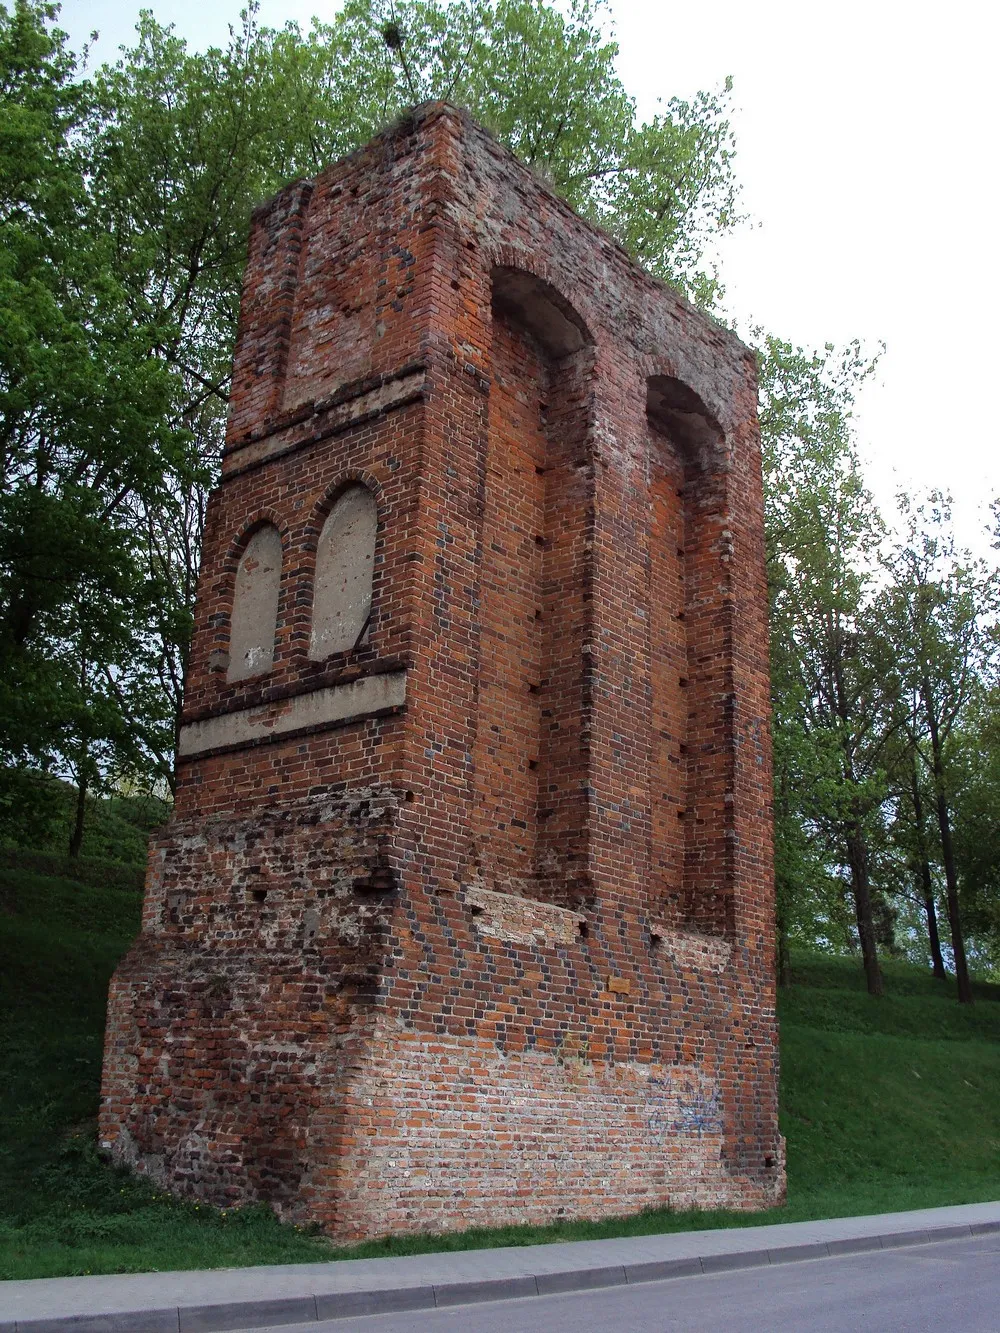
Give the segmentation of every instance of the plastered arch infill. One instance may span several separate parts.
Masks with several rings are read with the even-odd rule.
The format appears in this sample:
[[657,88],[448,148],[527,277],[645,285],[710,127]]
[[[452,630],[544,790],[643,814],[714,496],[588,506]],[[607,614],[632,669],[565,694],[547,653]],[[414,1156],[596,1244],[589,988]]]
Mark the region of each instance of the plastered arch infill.
[[234,580],[230,628],[230,658],[226,680],[233,682],[265,674],[273,668],[283,561],[283,545],[280,531],[274,524],[266,521],[257,524],[246,537],[239,556]]
[[290,541],[290,529],[283,515],[270,506],[257,509],[243,519],[238,529],[227,545],[221,567],[223,576],[230,579],[237,571],[243,550],[256,530],[262,526],[269,525],[277,530],[281,539],[283,560],[287,555]]
[[366,636],[371,616],[375,554],[379,523],[378,506],[373,490],[362,481],[353,480],[342,483],[329,506],[317,536],[309,656],[314,660],[324,660],[334,654],[348,652],[358,647]]
[[306,541],[314,543],[326,519],[344,491],[354,485],[361,485],[371,491],[379,512],[380,534],[382,530],[382,513],[385,501],[385,489],[383,481],[375,472],[362,468],[346,468],[337,472],[334,478],[327,486],[321,497],[314,505],[301,530]]

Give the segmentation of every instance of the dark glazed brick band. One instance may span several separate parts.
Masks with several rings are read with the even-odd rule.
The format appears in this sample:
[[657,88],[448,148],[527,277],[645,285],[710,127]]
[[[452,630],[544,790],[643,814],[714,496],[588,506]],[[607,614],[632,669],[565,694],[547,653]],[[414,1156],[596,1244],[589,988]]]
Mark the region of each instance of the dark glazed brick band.
[[[430,103],[313,181],[290,186],[254,215],[236,353],[224,483],[210,501],[183,720],[188,732],[173,821],[152,848],[142,933],[112,982],[100,1133],[110,1151],[175,1192],[226,1206],[261,1200],[344,1241],[389,1233],[613,1215],[663,1204],[762,1208],[783,1198],[785,1165],[777,1121],[770,742],[763,520],[754,358],[742,344],[633,264],[457,109]],[[336,507],[351,488],[367,487],[378,516],[370,549]],[[391,710],[344,714],[348,688],[373,700],[390,664],[400,674]],[[354,645],[316,661],[313,599],[334,642]],[[319,549],[340,582],[316,574]]]

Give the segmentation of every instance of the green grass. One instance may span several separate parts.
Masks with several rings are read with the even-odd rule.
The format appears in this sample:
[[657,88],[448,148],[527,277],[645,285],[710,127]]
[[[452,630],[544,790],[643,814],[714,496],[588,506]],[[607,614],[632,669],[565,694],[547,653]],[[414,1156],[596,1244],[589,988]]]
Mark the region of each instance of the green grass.
[[16,870],[0,871],[0,1278],[282,1263],[655,1233],[887,1211],[1000,1198],[1000,987],[979,986],[972,1010],[956,1005],[953,988],[905,965],[887,965],[887,996],[880,1002],[867,997],[856,961],[804,956],[795,959],[795,985],[781,995],[783,1131],[788,1138],[789,1200],[784,1207],[760,1214],[656,1211],[625,1219],[390,1239],[336,1251],[320,1236],[280,1225],[265,1207],[222,1212],[165,1197],[149,1184],[102,1162],[94,1148],[105,996],[111,969],[138,927],[140,894],[120,888],[100,888]]

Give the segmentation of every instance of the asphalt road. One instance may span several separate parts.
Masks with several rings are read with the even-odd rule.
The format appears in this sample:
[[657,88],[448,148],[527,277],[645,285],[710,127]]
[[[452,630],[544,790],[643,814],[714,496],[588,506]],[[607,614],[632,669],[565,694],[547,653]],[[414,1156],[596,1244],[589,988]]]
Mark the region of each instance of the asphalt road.
[[244,1333],[394,1333],[602,1333],[623,1329],[631,1333],[712,1333],[851,1333],[855,1330],[895,1333],[1000,1333],[1000,1236],[991,1236],[766,1267],[716,1276],[704,1276],[556,1296],[536,1297],[385,1316],[333,1320]]

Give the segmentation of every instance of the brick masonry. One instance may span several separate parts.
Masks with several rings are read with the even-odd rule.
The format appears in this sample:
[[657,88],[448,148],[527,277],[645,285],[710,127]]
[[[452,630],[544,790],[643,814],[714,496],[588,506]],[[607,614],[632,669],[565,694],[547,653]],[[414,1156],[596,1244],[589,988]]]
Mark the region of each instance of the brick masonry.
[[[253,217],[222,480],[211,499],[186,691],[175,818],[152,847],[142,932],[111,984],[100,1133],[110,1151],[176,1192],[227,1205],[266,1199],[287,1219],[318,1222],[335,1237],[618,1214],[667,1203],[762,1208],[784,1197],[783,1141],[778,1134],[766,605],[755,367],[747,348],[634,265],[457,109],[433,102],[316,178],[287,188]],[[378,510],[374,550],[345,553],[354,602],[371,613],[354,646],[317,660],[310,656],[314,572],[323,524],[345,487],[368,486]],[[282,547],[276,618],[256,675],[233,669],[229,647],[252,631],[232,624],[237,573],[253,594],[255,534],[276,529]]]

